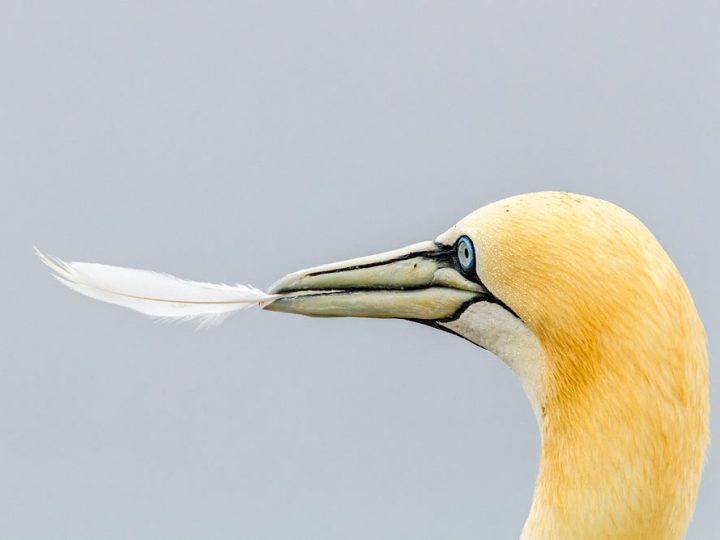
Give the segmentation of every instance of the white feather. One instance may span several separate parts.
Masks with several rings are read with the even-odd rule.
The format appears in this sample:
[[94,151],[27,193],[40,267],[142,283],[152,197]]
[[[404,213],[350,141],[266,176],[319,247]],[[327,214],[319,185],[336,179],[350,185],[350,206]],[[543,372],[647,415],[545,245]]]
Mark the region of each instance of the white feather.
[[203,325],[219,324],[233,312],[274,300],[279,295],[270,295],[252,286],[216,284],[183,280],[169,274],[83,262],[66,262],[54,257],[47,256],[36,249],[37,256],[54,272],[54,277],[64,285],[82,294],[98,300],[125,307],[153,317],[174,320],[194,320]]

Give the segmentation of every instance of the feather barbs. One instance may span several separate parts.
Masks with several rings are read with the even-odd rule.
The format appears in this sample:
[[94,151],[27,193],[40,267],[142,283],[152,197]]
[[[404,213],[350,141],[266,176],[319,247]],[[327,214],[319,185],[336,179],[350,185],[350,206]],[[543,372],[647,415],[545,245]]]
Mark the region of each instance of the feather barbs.
[[48,256],[36,249],[37,256],[53,271],[53,275],[60,283],[81,294],[105,302],[125,307],[155,318],[179,321],[194,321],[200,326],[220,325],[231,313],[274,300],[278,295],[271,295],[249,285],[226,285],[185,280],[169,274],[145,270],[82,262],[67,262],[55,257]]

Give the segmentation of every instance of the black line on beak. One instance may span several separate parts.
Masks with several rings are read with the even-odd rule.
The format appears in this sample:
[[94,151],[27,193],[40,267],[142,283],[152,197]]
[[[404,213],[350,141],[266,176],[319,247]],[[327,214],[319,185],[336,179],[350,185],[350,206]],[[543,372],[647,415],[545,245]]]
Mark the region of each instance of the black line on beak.
[[433,260],[449,263],[453,262],[453,247],[437,243],[435,244],[440,248],[436,251],[431,251],[427,250],[407,253],[403,255],[390,259],[340,268],[330,270],[318,271],[306,274],[309,278],[321,275],[343,272],[385,265],[400,261],[406,260],[418,257],[422,257]]
[[[458,260],[456,250],[457,244],[451,245],[434,242],[438,250],[425,250],[412,252],[390,259],[329,270],[319,271],[308,273],[307,276],[312,277],[386,265],[396,262],[419,257],[437,261],[446,267],[454,268],[468,279],[477,283],[485,289],[486,293],[481,293],[476,297],[464,303],[448,318],[436,320],[407,319],[454,333],[453,331],[443,327],[439,323],[456,321],[473,303],[482,301],[497,304],[517,318],[523,320],[510,307],[492,293],[475,272],[464,271]],[[426,285],[389,287],[385,286],[362,286],[354,288],[345,286],[341,291],[331,290],[325,291],[321,290],[306,296],[313,296],[325,294],[348,294],[357,292],[386,290],[391,291],[407,291],[431,288],[431,283]],[[290,292],[297,292],[281,290],[277,293]]]

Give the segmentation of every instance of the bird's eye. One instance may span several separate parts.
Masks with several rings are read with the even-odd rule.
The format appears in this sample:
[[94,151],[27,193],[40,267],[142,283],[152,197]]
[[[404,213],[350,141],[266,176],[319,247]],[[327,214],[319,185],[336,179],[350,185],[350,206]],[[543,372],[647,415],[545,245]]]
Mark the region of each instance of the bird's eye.
[[473,245],[471,241],[467,236],[462,236],[457,243],[457,255],[458,261],[463,270],[467,272],[472,270],[475,264],[475,254]]

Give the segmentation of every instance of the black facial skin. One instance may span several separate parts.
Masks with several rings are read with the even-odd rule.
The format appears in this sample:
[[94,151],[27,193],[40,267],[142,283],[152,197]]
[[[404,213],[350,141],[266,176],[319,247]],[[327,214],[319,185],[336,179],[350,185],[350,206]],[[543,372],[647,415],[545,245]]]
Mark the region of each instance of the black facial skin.
[[[453,267],[467,279],[481,285],[487,292],[483,293],[461,305],[452,316],[444,319],[435,320],[415,319],[406,319],[408,320],[432,327],[462,338],[484,349],[486,348],[471,341],[464,336],[441,324],[454,321],[460,318],[465,311],[472,305],[478,302],[486,302],[493,303],[498,305],[519,319],[521,318],[506,304],[494,295],[485,284],[481,281],[474,268],[464,269],[458,258],[458,245],[461,239],[467,238],[474,252],[474,246],[471,240],[466,236],[462,236],[452,245],[448,245],[435,243],[440,250],[439,252],[432,252],[432,258],[441,262],[450,267]],[[415,254],[415,256],[425,254]]]
[[464,270],[458,258],[458,244],[463,238],[470,242],[475,258],[474,246],[468,236],[460,236],[453,246],[449,246],[437,243],[436,244],[440,249],[448,251],[452,254],[451,265],[454,268],[467,279],[481,285],[487,292],[482,294],[477,298],[462,305],[451,318],[436,322],[447,322],[457,320],[468,307],[474,303],[480,301],[494,303],[498,305],[516,317],[520,318],[511,308],[491,292],[489,288],[481,281],[474,267],[467,270]]

